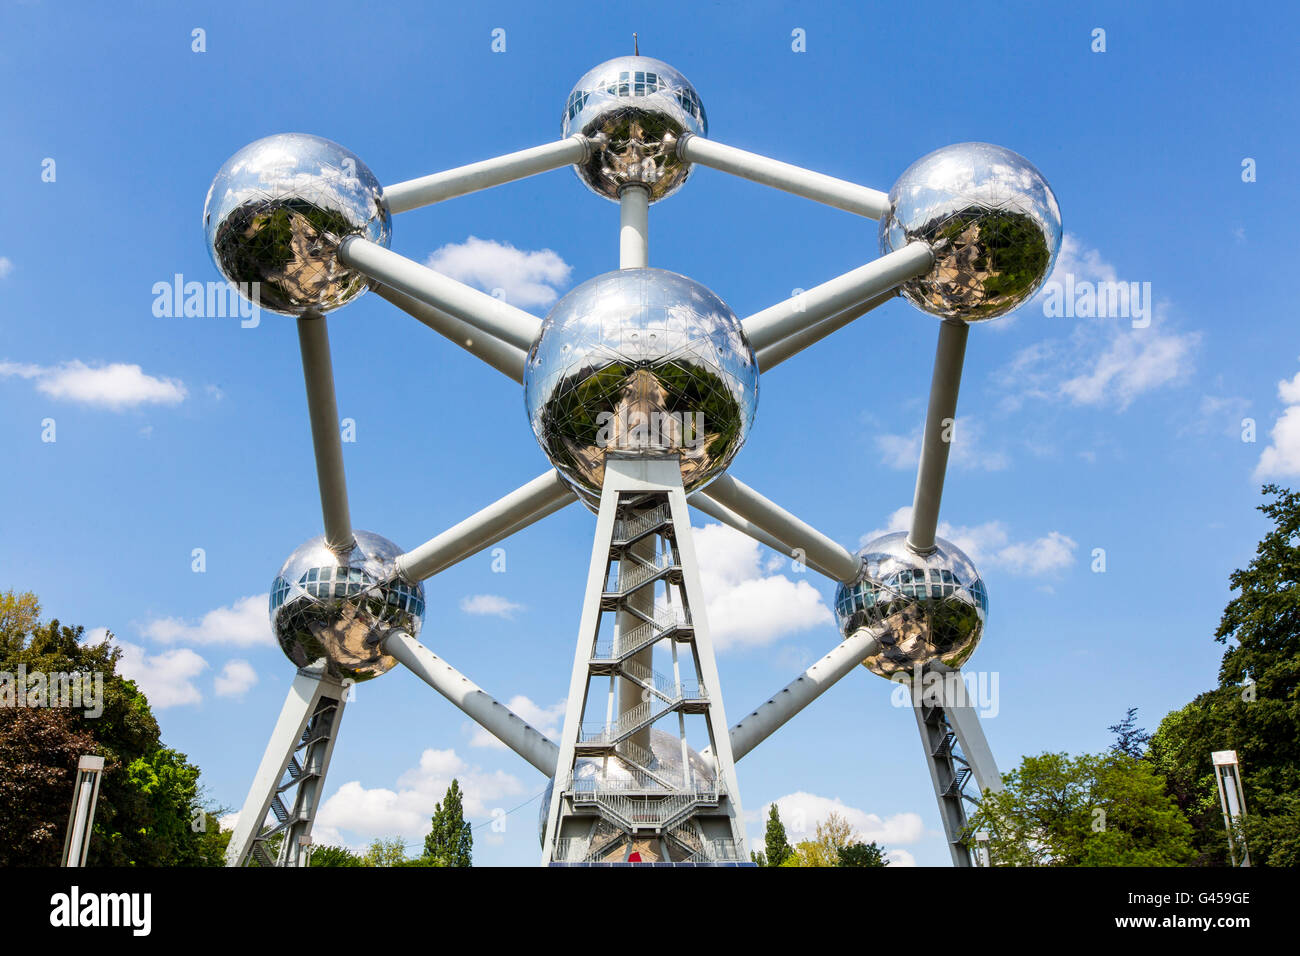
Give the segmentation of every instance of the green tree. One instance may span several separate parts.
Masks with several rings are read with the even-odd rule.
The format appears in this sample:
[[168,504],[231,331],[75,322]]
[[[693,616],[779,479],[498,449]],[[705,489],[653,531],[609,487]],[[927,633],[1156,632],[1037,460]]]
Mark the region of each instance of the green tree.
[[424,842],[424,857],[439,866],[460,867],[472,867],[472,848],[473,842],[471,825],[464,819],[462,793],[457,780],[453,779],[442,802],[437,804],[431,822],[431,830]]
[[309,867],[361,867],[366,865],[361,857],[342,847],[326,845],[312,848],[309,860]]
[[1227,844],[1210,754],[1218,750],[1235,750],[1239,757],[1246,802],[1245,832],[1254,865],[1300,866],[1300,493],[1268,484],[1262,490],[1268,500],[1257,507],[1274,525],[1258,545],[1255,557],[1245,569],[1232,572],[1228,583],[1237,594],[1227,603],[1215,638],[1226,647],[1220,665],[1219,686],[1166,716],[1151,741],[1150,758],[1166,780],[1169,790],[1195,827],[1198,862],[1215,865],[1228,863]]
[[777,804],[773,803],[770,807],[765,832],[765,852],[758,854],[755,860],[759,865],[776,867],[781,865],[793,855],[793,849],[789,843],[784,825],[780,818]]
[[1112,745],[1111,750],[1129,755],[1134,758],[1140,758],[1144,756],[1152,736],[1143,728],[1136,726],[1137,707],[1129,707],[1124,719],[1108,728],[1115,736],[1115,741]]
[[832,867],[840,865],[841,851],[858,841],[851,825],[846,819],[836,812],[832,811],[825,820],[816,825],[814,839],[802,841],[794,847],[792,854],[779,865],[787,867]]
[[361,861],[361,865],[369,867],[391,867],[403,865],[406,861],[404,841],[399,837],[393,837],[389,839],[374,839]]
[[[87,861],[88,866],[221,865],[224,841],[218,828],[207,826],[213,808],[202,808],[198,769],[183,754],[165,747],[145,694],[116,670],[121,653],[108,636],[97,642],[86,642],[84,628],[64,626],[57,619],[41,624],[39,602],[32,593],[0,592],[0,671],[15,675],[24,664],[28,672],[101,674],[102,678],[102,713],[90,717],[84,709],[47,709],[43,713],[61,712],[66,719],[56,732],[57,719],[43,726],[45,733],[24,741],[10,737],[6,759],[23,763],[26,774],[48,775],[66,767],[68,753],[55,742],[59,733],[70,734],[82,751],[106,758]],[[0,831],[20,819],[40,819],[40,828],[55,827],[61,835],[65,827],[72,789],[69,781],[64,808],[56,813],[52,807],[0,799]],[[63,845],[61,836],[56,847],[42,843],[39,852],[19,853],[9,841],[0,841],[0,865],[56,865]]]
[[870,843],[854,843],[838,849],[838,867],[885,867],[889,865],[889,861],[884,854],[884,848],[877,845],[874,841]]
[[1194,856],[1192,828],[1150,763],[1117,751],[1073,757],[1061,752],[1024,757],[1019,767],[1004,776],[1005,790],[986,794],[967,824],[967,838],[981,830],[989,832],[989,850],[993,866],[1170,866],[1188,864]]

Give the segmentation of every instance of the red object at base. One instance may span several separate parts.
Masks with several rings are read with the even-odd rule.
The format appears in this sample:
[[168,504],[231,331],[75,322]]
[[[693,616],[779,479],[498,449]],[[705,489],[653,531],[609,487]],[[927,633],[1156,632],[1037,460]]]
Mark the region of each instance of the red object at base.
[[627,862],[638,863],[642,862],[641,856],[639,852],[634,852],[629,855]]

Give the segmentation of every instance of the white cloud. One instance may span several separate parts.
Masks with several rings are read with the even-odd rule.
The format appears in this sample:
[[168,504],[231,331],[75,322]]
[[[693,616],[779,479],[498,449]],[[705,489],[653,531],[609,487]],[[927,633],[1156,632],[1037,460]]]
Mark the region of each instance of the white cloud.
[[231,607],[223,607],[207,612],[196,625],[177,618],[163,618],[150,621],[141,629],[145,635],[160,642],[200,645],[228,644],[241,647],[272,644],[273,640],[267,615],[268,593],[240,598]]
[[1300,372],[1295,377],[1278,383],[1278,396],[1287,406],[1277,420],[1270,431],[1270,444],[1264,448],[1254,473],[1255,479],[1264,479],[1300,475]]
[[0,377],[17,377],[34,381],[38,391],[51,397],[119,411],[147,404],[178,404],[189,394],[183,383],[176,379],[154,377],[144,373],[139,365],[119,363],[91,367],[77,359],[58,366],[43,366],[5,362],[0,362]]
[[427,264],[430,268],[489,293],[500,288],[505,301],[520,308],[550,306],[558,297],[557,288],[568,281],[572,269],[558,254],[549,249],[534,251],[520,250],[509,244],[470,236],[464,243],[450,243],[441,247],[429,256]]
[[[515,695],[505,705],[527,723],[544,735],[554,740],[560,735],[560,723],[565,715],[566,701],[562,700],[549,707],[542,707],[525,695]],[[484,728],[476,724],[466,724],[471,729],[470,746],[497,749],[506,749],[506,745]]]
[[490,817],[492,810],[527,793],[528,789],[513,775],[499,771],[489,772],[468,764],[452,750],[425,749],[418,766],[399,776],[395,789],[365,787],[358,781],[345,782],[320,808],[317,823],[339,841],[343,830],[367,839],[396,835],[416,841],[428,833],[430,818],[437,803],[442,800],[453,778],[458,780],[464,795],[464,812],[467,819],[481,821]]
[[257,683],[259,679],[256,671],[247,660],[239,659],[232,659],[226,663],[222,671],[214,680],[214,691],[217,696],[228,697],[241,697]]
[[[959,417],[954,420],[950,436],[951,443],[950,460],[954,467],[969,470],[1000,471],[1009,467],[1009,457],[1001,451],[992,451],[983,446],[984,427],[967,417]],[[893,469],[904,470],[915,468],[919,461],[922,436],[922,428],[909,435],[880,434],[875,438],[882,455],[882,463]]]
[[[1031,541],[1012,541],[1004,523],[992,521],[975,526],[955,526],[947,522],[940,522],[937,529],[938,536],[952,542],[969,556],[981,570],[994,566],[1001,567],[1014,575],[1037,576],[1059,571],[1073,564],[1077,542],[1056,530]],[[903,506],[889,516],[886,527],[869,532],[860,539],[860,547],[886,533],[905,531],[910,529],[912,506]]]
[[[804,840],[815,839],[816,824],[824,822],[832,811],[845,819],[855,830],[855,842],[876,842],[888,848],[917,843],[924,835],[924,825],[920,814],[913,812],[898,813],[886,818],[847,805],[837,798],[829,798],[798,790],[774,801],[787,832],[787,839],[792,845]],[[760,826],[759,835],[750,838],[755,848],[763,847],[762,829],[772,804],[765,804],[756,814],[747,814],[751,821]],[[915,865],[911,854],[904,851],[896,858],[901,865]]]
[[512,602],[503,596],[487,594],[465,596],[460,602],[460,607],[463,612],[474,615],[495,616],[507,619],[512,619],[515,613],[523,609],[523,605]]
[[[1050,318],[1042,315],[1043,291],[1033,301],[1039,305],[1032,321],[1051,324],[1072,323],[1069,336],[1037,342],[1019,351],[994,379],[1009,394],[1003,405],[1013,410],[1031,398],[1065,401],[1078,406],[1112,407],[1122,411],[1145,393],[1186,381],[1193,369],[1195,352],[1201,340],[1200,333],[1171,331],[1167,303],[1144,302],[1149,325],[1140,329],[1132,327],[1132,318]],[[1133,315],[1129,299],[1130,283],[1120,281],[1116,268],[1095,249],[1085,248],[1076,236],[1067,233],[1045,288],[1064,285],[1066,275],[1073,275],[1076,283],[1114,283],[1119,295],[1116,305],[1120,315]]]
[[707,617],[715,647],[720,650],[736,647],[767,645],[784,636],[833,622],[832,616],[817,590],[805,580],[794,581],[784,575],[764,573],[758,542],[720,523],[696,529],[694,540],[704,597],[707,603]]
[[13,272],[13,264],[11,260],[4,256],[0,256],[0,279],[6,278]]
[[[151,655],[143,647],[114,638],[113,644],[123,650],[117,669],[121,675],[136,682],[156,711],[175,706],[197,704],[201,702],[202,694],[192,681],[208,666],[205,659],[189,648],[178,648]],[[101,629],[93,633],[101,638],[104,633]]]

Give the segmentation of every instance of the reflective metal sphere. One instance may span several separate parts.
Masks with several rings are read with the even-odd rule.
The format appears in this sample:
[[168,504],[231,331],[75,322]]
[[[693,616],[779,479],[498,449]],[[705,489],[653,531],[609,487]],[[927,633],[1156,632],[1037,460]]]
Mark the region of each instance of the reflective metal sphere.
[[[658,777],[683,789],[698,788],[709,789],[717,785],[712,764],[691,747],[686,748],[690,772],[685,778],[682,771],[681,738],[665,731],[651,729],[650,734],[650,747],[653,759],[646,764],[647,769],[654,771]],[[659,784],[628,765],[616,755],[607,761],[600,757],[579,757],[575,762],[574,772],[575,787],[594,790],[619,790],[656,789]],[[542,799],[539,811],[539,842],[544,844],[546,823],[555,782],[552,778]]]
[[528,356],[524,378],[526,406],[533,430],[546,455],[578,492],[600,493],[607,453],[625,457],[679,457],[684,487],[695,490],[724,470],[743,445],[756,411],[759,375],[754,354],[734,313],[710,290],[689,278],[660,269],[625,269],[600,275],[574,288],[552,308]]
[[209,189],[204,210],[204,225],[209,251],[220,273],[233,283],[257,283],[259,306],[282,314],[299,315],[308,309],[333,310],[364,293],[369,280],[339,264],[336,255],[339,242],[348,235],[358,235],[387,247],[391,237],[390,216],[379,181],[357,156],[334,142],[309,134],[291,133],[266,137],[242,148],[221,167]]
[[415,638],[419,634],[425,611],[423,585],[410,583],[396,576],[393,560],[403,552],[389,540],[369,532],[355,531],[356,544],[351,553],[342,556],[330,550],[321,536],[305,543],[291,554],[272,584],[269,607],[273,633],[283,652],[300,668],[323,658],[332,677],[360,682],[383,674],[395,665],[395,659],[380,652],[379,642],[392,628],[401,628]]
[[590,137],[605,137],[584,163],[574,166],[581,180],[598,195],[617,201],[621,187],[633,182],[649,187],[651,202],[675,192],[688,177],[690,167],[676,156],[676,137],[687,131],[707,136],[707,119],[702,104],[692,85],[672,66],[650,57],[626,56],[606,61],[588,72],[577,82],[566,102],[562,128],[564,138],[578,132]]
[[913,163],[896,182],[889,194],[891,212],[880,220],[880,246],[883,254],[896,250],[917,239],[931,243],[936,258],[933,271],[904,283],[900,291],[917,307],[936,316],[974,321],[1002,316],[1031,298],[1049,274],[1062,238],[1061,212],[1052,190],[1039,171],[1022,156],[1001,147],[983,143],[962,143],[938,149]]
[[835,602],[840,631],[846,637],[861,627],[882,628],[879,652],[861,662],[875,674],[888,678],[900,673],[911,676],[914,667],[936,660],[957,669],[971,656],[981,637],[988,610],[988,599],[983,581],[967,555],[950,542],[937,538],[935,551],[920,556],[906,544],[906,532],[887,534],[871,542],[859,554],[862,564],[856,580],[838,587]]

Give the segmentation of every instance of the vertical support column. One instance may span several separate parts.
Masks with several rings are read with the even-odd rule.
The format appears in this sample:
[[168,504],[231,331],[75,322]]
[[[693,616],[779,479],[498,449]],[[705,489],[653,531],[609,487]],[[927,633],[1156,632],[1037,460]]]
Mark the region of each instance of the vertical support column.
[[[345,703],[346,687],[324,674],[323,661],[311,667],[300,669],[293,681],[230,840],[226,857],[226,866],[243,866],[253,857],[261,865],[301,866],[306,864],[306,849]],[[272,861],[263,843],[278,834],[284,834],[277,862]],[[297,787],[292,811],[285,807],[281,795]],[[267,813],[274,811],[276,822],[264,832]]]
[[307,312],[298,318],[297,323],[324,523],[326,544],[336,552],[349,552],[355,544],[348,502],[332,363],[325,315],[319,312]]
[[649,188],[634,184],[623,187],[619,195],[620,209],[620,269],[648,267],[648,224]]
[[914,551],[923,554],[933,550],[948,459],[969,326],[960,320],[946,319],[941,323],[937,347],[915,491],[911,528],[907,542]]
[[79,758],[71,810],[62,857],[62,866],[67,867],[84,867],[91,836],[100,783],[105,762],[103,756],[85,755]]
[[954,734],[945,717],[943,707],[924,703],[914,703],[914,709],[923,749],[937,799],[941,821],[955,867],[968,867],[972,865],[971,855],[961,839],[966,823],[966,816],[963,803],[964,768],[958,766],[953,757]]

